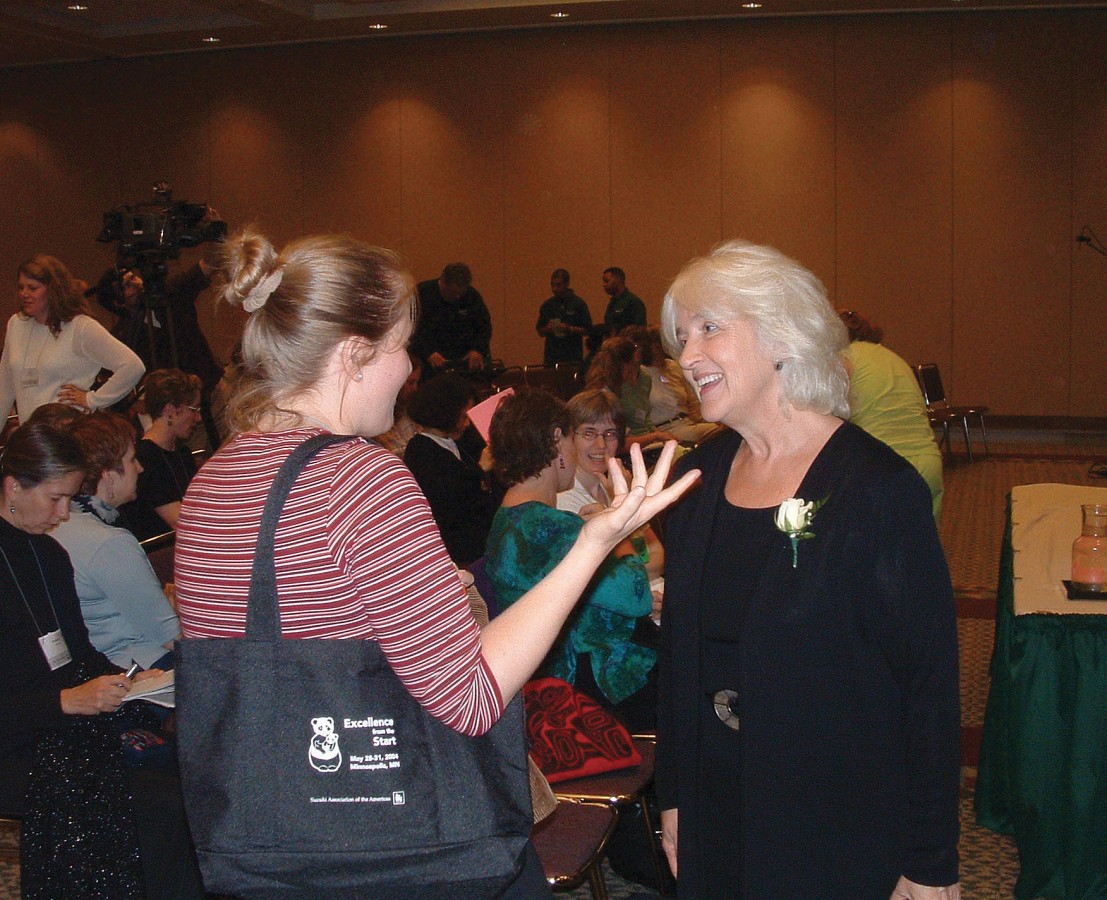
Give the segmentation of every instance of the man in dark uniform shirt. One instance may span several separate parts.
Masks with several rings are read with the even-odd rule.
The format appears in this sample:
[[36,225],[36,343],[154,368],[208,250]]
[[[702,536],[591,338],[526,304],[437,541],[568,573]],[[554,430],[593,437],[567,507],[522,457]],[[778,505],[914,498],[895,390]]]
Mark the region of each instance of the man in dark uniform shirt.
[[612,329],[612,334],[617,335],[628,325],[647,325],[646,307],[641,299],[627,289],[625,284],[626,278],[625,272],[620,267],[610,267],[604,270],[602,277],[603,291],[611,297],[605,312],[605,323]]
[[583,359],[582,337],[589,332],[592,325],[590,310],[585,302],[577,296],[569,285],[570,276],[567,270],[559,268],[552,273],[550,282],[553,295],[541,305],[536,327],[538,334],[545,337],[544,365],[553,366],[559,362],[579,362]]
[[419,305],[418,323],[411,344],[412,349],[425,363],[425,378],[442,369],[449,363],[463,362],[468,371],[481,371],[489,365],[492,325],[489,312],[479,292],[473,288],[471,271],[465,263],[451,263],[444,268],[439,278],[420,282],[417,286]]

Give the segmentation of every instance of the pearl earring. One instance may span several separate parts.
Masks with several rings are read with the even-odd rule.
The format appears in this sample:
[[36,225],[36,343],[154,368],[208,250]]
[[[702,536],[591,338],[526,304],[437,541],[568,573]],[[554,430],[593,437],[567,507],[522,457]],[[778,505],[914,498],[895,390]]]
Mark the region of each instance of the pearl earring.
[[14,515],[16,512],[14,505],[10,505],[9,508],[10,513]]
[[363,379],[363,372],[359,371],[355,376],[354,380],[360,383]]

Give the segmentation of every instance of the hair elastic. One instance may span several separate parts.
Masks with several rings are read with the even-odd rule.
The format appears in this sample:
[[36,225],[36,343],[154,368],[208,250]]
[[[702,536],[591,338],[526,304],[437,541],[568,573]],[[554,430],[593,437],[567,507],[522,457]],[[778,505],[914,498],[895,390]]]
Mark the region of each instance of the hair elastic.
[[280,285],[283,279],[283,267],[276,269],[252,288],[243,301],[242,306],[244,310],[251,313],[263,307],[271,295]]

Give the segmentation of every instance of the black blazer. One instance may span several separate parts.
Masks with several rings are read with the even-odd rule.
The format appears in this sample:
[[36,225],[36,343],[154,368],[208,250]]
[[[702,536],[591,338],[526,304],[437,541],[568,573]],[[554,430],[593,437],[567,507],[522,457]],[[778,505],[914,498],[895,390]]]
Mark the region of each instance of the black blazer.
[[661,809],[679,808],[679,895],[709,897],[713,886],[699,883],[700,810],[705,803],[731,802],[739,805],[742,843],[734,868],[744,898],[806,897],[886,900],[900,874],[924,884],[943,885],[957,881],[958,804],[960,753],[957,638],[952,590],[925,483],[908,463],[876,439],[846,422],[837,430],[811,467],[798,493],[805,501],[829,497],[810,527],[817,537],[800,542],[798,568],[793,568],[790,541],[782,532],[748,605],[740,638],[741,751],[733,798],[703,798],[698,791],[699,705],[710,702],[700,681],[698,600],[703,580],[712,576],[708,538],[740,437],[734,433],[707,444],[682,461],[682,468],[701,467],[704,481],[670,513],[666,526],[666,592],[661,655],[657,783]]

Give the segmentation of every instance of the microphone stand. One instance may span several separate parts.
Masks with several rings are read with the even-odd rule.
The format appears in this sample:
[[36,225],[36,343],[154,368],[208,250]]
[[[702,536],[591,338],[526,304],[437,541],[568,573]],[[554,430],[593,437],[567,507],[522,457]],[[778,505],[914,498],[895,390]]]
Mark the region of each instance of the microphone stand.
[[[1101,255],[1107,258],[1107,248],[1089,226],[1085,225],[1076,239],[1076,243],[1085,245]],[[1093,477],[1107,477],[1107,461],[1097,460],[1089,467],[1089,474]]]

